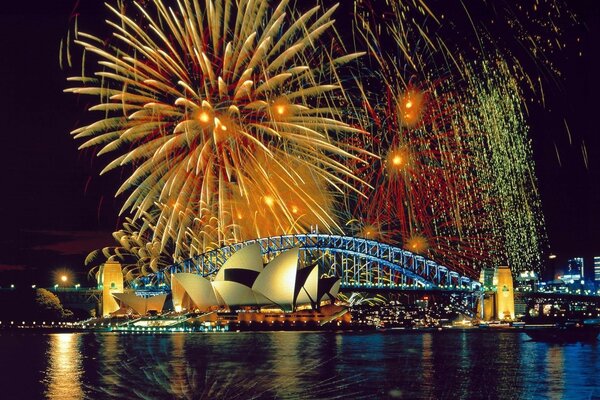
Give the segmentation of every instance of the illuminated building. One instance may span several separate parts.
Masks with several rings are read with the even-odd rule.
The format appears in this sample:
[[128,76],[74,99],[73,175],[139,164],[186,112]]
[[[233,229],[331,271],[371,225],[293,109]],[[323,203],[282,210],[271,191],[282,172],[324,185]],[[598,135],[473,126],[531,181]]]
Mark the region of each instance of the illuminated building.
[[512,274],[510,268],[507,266],[501,266],[496,269],[494,276],[494,283],[496,287],[495,303],[496,309],[496,318],[502,320],[508,319],[513,321],[515,317],[514,292]]
[[535,289],[539,282],[539,278],[538,274],[534,271],[521,271],[516,278],[518,285],[521,289],[535,290]]
[[[289,322],[293,321],[306,322],[321,322],[341,317],[346,310],[333,304],[339,291],[340,279],[332,277],[320,277],[318,265],[300,266],[299,261],[299,247],[283,251],[264,266],[259,243],[255,243],[241,249],[232,255],[221,267],[212,281],[193,273],[176,273],[171,276],[171,289],[173,306],[176,312],[193,311],[206,313],[207,322],[221,318],[212,311],[223,313],[238,311],[234,318],[238,322]],[[113,295],[124,305],[143,315],[151,310],[162,311],[167,294],[144,298],[137,296],[133,293],[117,293]]]
[[225,262],[212,281],[195,274],[187,273],[176,273],[172,277],[173,304],[176,310],[194,310],[207,311],[218,308],[230,309],[249,306],[262,307],[266,306],[290,312],[301,306],[308,306],[308,308],[318,308],[323,301],[334,301],[339,289],[340,280],[336,278],[319,278],[318,265],[301,267],[298,262],[299,248],[283,251],[263,267],[259,244],[255,243],[238,251]]
[[480,318],[485,321],[493,320],[494,316],[495,304],[494,290],[495,290],[493,281],[494,283],[495,268],[482,268],[480,274],[480,283],[482,283],[484,290],[483,298],[479,305],[479,310]]
[[121,308],[131,308],[136,313],[140,315],[144,315],[150,312],[162,312],[167,296],[167,294],[163,294],[147,297],[138,296],[134,293],[113,293],[113,295],[121,304]]
[[482,268],[480,274],[480,282],[484,287],[484,291],[488,291],[493,289],[494,285],[493,280],[494,282],[495,269],[493,268]]
[[575,257],[567,261],[567,265],[566,272],[562,275],[557,278],[568,284],[571,284],[579,281],[584,280],[584,259],[581,257]]
[[600,282],[600,256],[595,256],[594,259],[594,279],[596,282]]
[[117,311],[120,307],[119,305],[113,296],[116,293],[123,293],[123,274],[120,262],[108,261],[100,267],[97,277],[98,281],[98,289],[102,291],[101,315],[105,316]]

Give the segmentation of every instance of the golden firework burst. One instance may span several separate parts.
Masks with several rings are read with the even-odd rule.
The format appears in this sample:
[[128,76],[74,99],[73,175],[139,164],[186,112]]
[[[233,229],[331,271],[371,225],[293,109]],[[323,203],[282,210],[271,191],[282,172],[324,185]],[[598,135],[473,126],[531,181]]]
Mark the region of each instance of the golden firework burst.
[[328,9],[316,6],[303,13],[291,10],[287,1],[179,0],[168,1],[154,0],[144,7],[135,1],[119,3],[119,7],[107,6],[113,17],[107,21],[113,36],[108,42],[88,33],[78,32],[75,42],[98,59],[97,68],[92,74],[69,78],[76,86],[65,91],[95,97],[98,101],[90,110],[103,113],[97,121],[73,131],[74,138],[86,140],[80,148],[97,147],[99,155],[109,153],[117,155],[101,173],[129,165],[132,171],[116,193],[128,193],[121,212],[130,212],[135,220],[154,208],[161,210],[155,221],[155,234],[165,246],[170,240],[180,249],[191,231],[194,236],[209,234],[211,243],[225,243],[264,235],[305,231],[312,223],[319,223],[325,231],[341,230],[330,207],[335,200],[333,194],[355,189],[353,183],[359,180],[343,161],[349,159],[360,160],[361,150],[346,144],[340,137],[364,133],[344,122],[336,100],[343,92],[337,69],[361,54],[333,54],[322,44],[332,27],[335,7]]

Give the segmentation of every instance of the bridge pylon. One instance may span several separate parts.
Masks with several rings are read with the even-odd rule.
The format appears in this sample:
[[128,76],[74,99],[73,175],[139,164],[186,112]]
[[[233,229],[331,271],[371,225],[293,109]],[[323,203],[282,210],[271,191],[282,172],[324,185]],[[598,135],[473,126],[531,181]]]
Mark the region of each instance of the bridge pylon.
[[512,275],[509,266],[500,266],[496,268],[485,268],[481,270],[480,281],[483,285],[483,292],[479,304],[478,311],[481,319],[485,321],[494,320],[515,320],[515,310],[514,289]]

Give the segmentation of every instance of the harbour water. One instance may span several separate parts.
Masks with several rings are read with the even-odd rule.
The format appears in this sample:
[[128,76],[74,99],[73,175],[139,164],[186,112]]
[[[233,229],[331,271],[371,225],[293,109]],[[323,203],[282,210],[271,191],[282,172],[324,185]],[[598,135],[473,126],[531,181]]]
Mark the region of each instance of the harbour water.
[[0,398],[5,399],[149,399],[174,398],[197,399],[331,399],[335,398],[466,399],[600,399],[600,343],[556,344],[533,342],[522,332],[484,331],[474,329],[427,332],[296,332],[196,333],[141,335],[105,333],[66,333],[36,334],[0,331]]

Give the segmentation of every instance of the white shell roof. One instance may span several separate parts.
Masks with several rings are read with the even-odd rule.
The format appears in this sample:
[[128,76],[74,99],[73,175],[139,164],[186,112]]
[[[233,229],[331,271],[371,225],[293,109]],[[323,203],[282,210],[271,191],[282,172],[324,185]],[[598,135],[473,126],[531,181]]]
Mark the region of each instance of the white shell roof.
[[294,291],[296,280],[296,276],[298,265],[299,248],[295,248],[278,254],[271,262],[269,262],[261,273],[256,279],[252,287],[253,290],[261,294],[267,298],[273,303],[285,308],[289,308],[294,302]]
[[186,292],[191,300],[198,309],[204,311],[218,303],[213,287],[210,281],[196,274],[188,273],[177,273],[172,276],[172,287],[173,301],[174,305],[181,305],[183,300],[183,296]]
[[263,269],[263,265],[260,245],[258,243],[254,243],[240,249],[230,256],[227,260],[221,267],[214,279],[214,281],[224,281],[224,271],[230,268],[241,269],[249,269],[260,273]]

